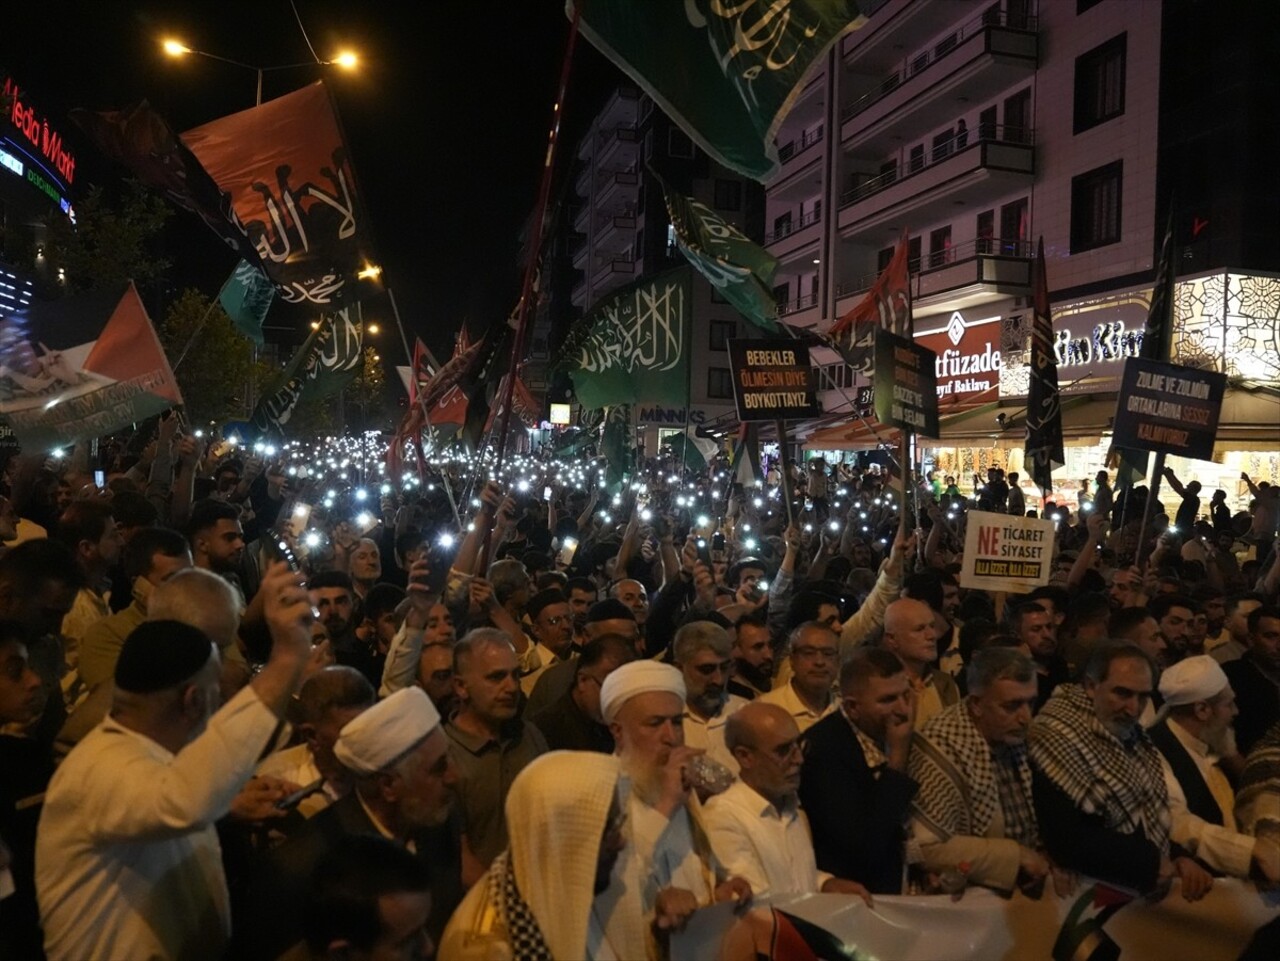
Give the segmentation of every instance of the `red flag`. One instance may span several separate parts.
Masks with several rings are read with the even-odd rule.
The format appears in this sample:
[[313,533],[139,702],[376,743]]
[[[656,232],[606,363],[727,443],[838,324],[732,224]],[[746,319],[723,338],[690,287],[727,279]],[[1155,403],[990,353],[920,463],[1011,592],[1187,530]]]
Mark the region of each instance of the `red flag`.
[[874,332],[877,326],[909,339],[912,335],[908,261],[909,257],[908,235],[904,230],[891,260],[861,301],[836,321],[827,334],[827,340],[857,372],[868,373],[874,367]]

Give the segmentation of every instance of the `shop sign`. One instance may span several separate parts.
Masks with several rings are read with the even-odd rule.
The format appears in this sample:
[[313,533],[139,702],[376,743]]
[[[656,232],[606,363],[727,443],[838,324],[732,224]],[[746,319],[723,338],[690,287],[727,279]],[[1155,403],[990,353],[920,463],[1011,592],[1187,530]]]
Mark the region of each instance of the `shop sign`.
[[638,422],[642,424],[669,424],[682,425],[686,423],[693,424],[704,424],[707,419],[707,411],[700,409],[689,409],[686,420],[686,408],[670,408],[649,406],[640,408],[638,415]]
[[999,343],[1002,317],[998,315],[969,319],[961,311],[954,311],[943,326],[915,331],[915,342],[936,353],[935,375],[938,398],[950,401],[978,400],[981,394],[995,390],[999,384],[1002,361]]
[[1117,447],[1160,452],[1198,460],[1211,460],[1227,378],[1225,374],[1145,359],[1134,358],[1126,361],[1113,430],[1113,443]]
[[1054,346],[1057,367],[1062,368],[1118,361],[1141,356],[1144,328],[1128,329],[1122,319],[1095,324],[1090,335],[1078,337],[1069,327],[1056,330]]
[[4,82],[0,97],[0,102],[8,104],[3,119],[15,134],[14,145],[23,149],[33,159],[42,158],[41,166],[62,182],[56,185],[63,192],[68,192],[74,180],[76,161],[74,154],[67,148],[60,131],[50,124],[47,116],[42,116],[26,97],[13,78],[7,77]]

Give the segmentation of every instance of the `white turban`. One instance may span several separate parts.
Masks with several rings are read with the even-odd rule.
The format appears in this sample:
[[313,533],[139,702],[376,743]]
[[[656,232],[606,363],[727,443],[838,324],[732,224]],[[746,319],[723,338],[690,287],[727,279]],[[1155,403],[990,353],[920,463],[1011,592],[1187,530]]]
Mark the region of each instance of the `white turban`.
[[366,775],[383,771],[426,737],[440,725],[440,715],[426,693],[416,686],[400,690],[356,716],[341,729],[334,748],[335,757],[345,767],[357,775]]
[[681,671],[671,665],[652,660],[637,660],[621,666],[607,675],[601,687],[601,711],[606,723],[612,723],[623,704],[639,694],[650,692],[667,692],[678,696],[682,703],[686,700],[686,689]]
[[1163,671],[1160,678],[1159,689],[1166,706],[1170,707],[1211,700],[1228,686],[1229,681],[1218,662],[1212,656],[1200,655],[1187,658],[1176,663]]

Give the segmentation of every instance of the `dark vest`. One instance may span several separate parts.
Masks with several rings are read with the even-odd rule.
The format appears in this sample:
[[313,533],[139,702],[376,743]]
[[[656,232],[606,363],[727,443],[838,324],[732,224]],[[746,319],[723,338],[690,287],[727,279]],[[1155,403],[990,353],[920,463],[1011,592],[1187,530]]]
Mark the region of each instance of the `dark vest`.
[[1203,777],[1194,759],[1170,729],[1167,717],[1147,730],[1148,734],[1168,763],[1185,796],[1188,810],[1194,815],[1207,822],[1220,826],[1224,824],[1223,813]]

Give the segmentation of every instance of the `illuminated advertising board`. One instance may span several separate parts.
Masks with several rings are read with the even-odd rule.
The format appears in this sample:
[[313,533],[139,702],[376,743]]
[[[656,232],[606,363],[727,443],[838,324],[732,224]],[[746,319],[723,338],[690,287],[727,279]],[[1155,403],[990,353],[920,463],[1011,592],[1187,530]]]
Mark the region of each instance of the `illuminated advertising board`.
[[60,127],[36,106],[14,78],[6,77],[0,90],[0,104],[4,105],[0,117],[0,171],[22,178],[58,205],[61,210],[74,220],[74,215],[69,198],[76,175],[76,157],[67,145]]
[[955,310],[949,315],[928,318],[917,323],[914,339],[917,345],[931,349],[937,356],[935,368],[938,399],[950,406],[960,403],[978,403],[996,399],[1002,364],[1000,345],[1002,315],[998,314],[967,314]]

